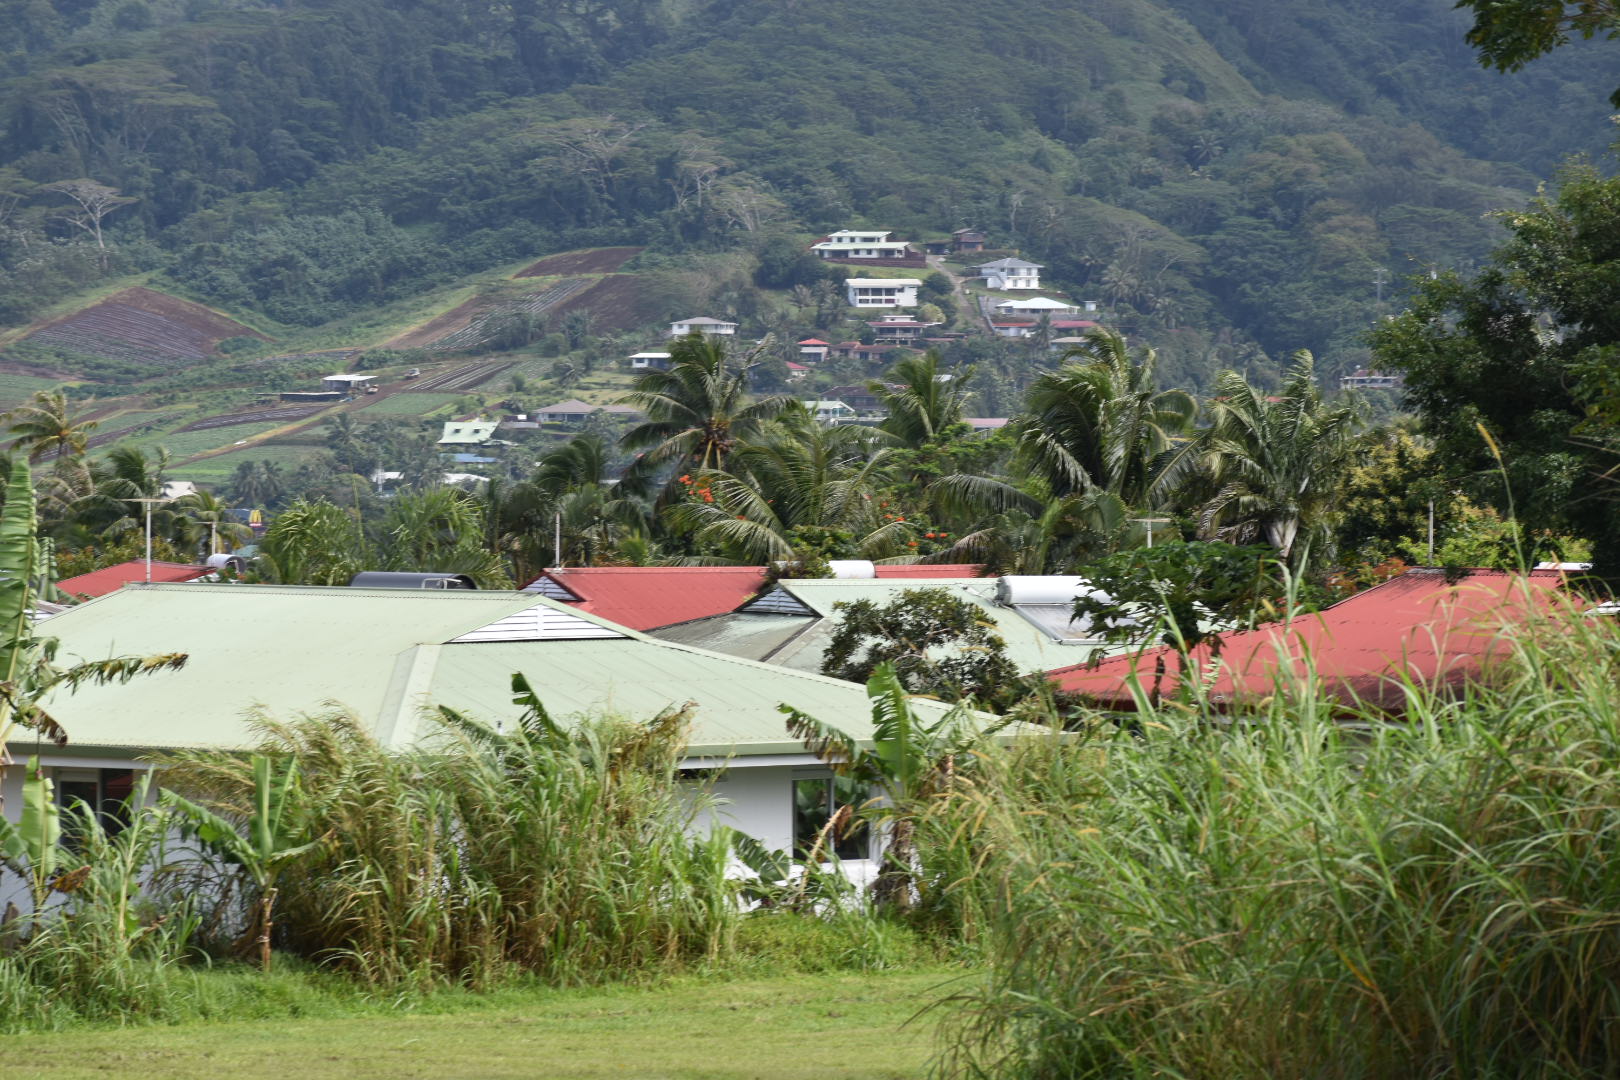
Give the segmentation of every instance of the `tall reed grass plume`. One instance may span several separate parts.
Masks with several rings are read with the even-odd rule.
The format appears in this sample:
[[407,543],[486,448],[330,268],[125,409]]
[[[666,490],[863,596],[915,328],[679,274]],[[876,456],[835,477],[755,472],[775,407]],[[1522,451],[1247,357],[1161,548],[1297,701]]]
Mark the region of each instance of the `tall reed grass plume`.
[[1444,693],[1411,685],[1404,715],[1329,699],[1312,677],[1241,714],[1221,714],[1205,699],[1143,704],[1133,722],[1026,742],[1010,754],[982,753],[923,815],[918,843],[930,871],[951,882],[948,916],[959,932],[981,944],[989,972],[946,1013],[948,1074],[1007,1077],[1587,1077],[1620,1073],[1620,688],[1615,679],[1620,637],[1607,622],[1566,615],[1517,633],[1484,682]]

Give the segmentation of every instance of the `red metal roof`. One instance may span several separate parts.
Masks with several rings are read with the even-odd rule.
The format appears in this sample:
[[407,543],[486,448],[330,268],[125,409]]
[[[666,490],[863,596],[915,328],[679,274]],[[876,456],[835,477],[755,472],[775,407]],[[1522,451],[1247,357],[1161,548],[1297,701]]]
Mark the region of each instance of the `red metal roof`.
[[982,564],[899,564],[895,565],[877,565],[875,569],[876,577],[881,579],[892,578],[975,578],[983,576],[985,568]]
[[[130,561],[62,580],[56,584],[59,589],[73,596],[95,598],[115,591],[127,583],[146,581],[146,565],[144,561]],[[169,562],[153,561],[151,581],[170,583],[193,581],[211,572],[207,567]]]
[[[1549,610],[1566,575],[1556,571],[1533,571],[1527,575],[1479,569],[1450,585],[1441,569],[1414,569],[1320,611],[1293,621],[1222,636],[1218,673],[1208,693],[1218,705],[1259,700],[1276,692],[1280,683],[1304,684],[1308,658],[1324,693],[1345,702],[1356,700],[1399,709],[1405,702],[1401,679],[1431,686],[1453,686],[1477,677],[1488,657],[1504,651],[1503,628]],[[1157,663],[1166,665],[1160,689],[1170,695],[1179,684],[1181,661],[1174,649],[1160,648],[1104,661],[1096,666],[1076,665],[1049,672],[1058,685],[1107,708],[1134,709],[1133,675],[1145,694],[1154,694]],[[1214,659],[1208,645],[1192,652],[1192,662],[1207,672]]]
[[648,630],[690,620],[730,612],[752,597],[765,583],[765,567],[754,566],[731,566],[723,567],[613,567],[553,568],[544,573],[582,599],[576,606],[582,610],[636,630]]
[[829,347],[829,343],[815,338],[800,340],[797,344],[801,345]]

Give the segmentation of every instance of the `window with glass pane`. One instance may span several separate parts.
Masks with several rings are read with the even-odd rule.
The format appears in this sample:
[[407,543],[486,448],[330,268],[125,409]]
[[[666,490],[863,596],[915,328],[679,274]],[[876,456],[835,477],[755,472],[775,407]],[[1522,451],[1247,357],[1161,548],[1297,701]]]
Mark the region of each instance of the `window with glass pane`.
[[[796,858],[806,858],[839,806],[850,806],[852,814],[868,800],[864,786],[846,778],[828,776],[796,779],[793,784],[794,852]],[[840,859],[863,859],[869,857],[869,832],[865,821],[851,819],[846,826],[826,838],[823,845],[823,859],[829,851]]]

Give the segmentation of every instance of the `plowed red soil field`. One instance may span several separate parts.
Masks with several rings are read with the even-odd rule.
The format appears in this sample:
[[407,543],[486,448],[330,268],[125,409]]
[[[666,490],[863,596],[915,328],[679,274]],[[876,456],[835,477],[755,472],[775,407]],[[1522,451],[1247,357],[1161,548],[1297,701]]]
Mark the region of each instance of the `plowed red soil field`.
[[209,357],[222,339],[241,336],[270,339],[236,321],[194,303],[150,289],[136,287],[120,291],[95,304],[52,321],[30,332],[27,341],[84,354],[138,363],[177,366]]
[[520,278],[554,275],[611,273],[645,249],[641,247],[612,247],[586,251],[556,254],[542,259],[527,267],[514,276]]
[[603,277],[593,286],[567,299],[550,310],[549,314],[552,319],[560,319],[575,310],[588,310],[593,314],[592,327],[595,333],[633,329],[659,317],[660,313],[641,292],[640,279],[631,273]]

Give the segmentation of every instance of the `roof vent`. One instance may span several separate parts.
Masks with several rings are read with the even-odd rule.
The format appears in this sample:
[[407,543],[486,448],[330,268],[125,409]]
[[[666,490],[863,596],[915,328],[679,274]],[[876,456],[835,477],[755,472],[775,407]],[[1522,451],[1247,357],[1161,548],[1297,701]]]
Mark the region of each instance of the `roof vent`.
[[537,604],[452,639],[449,644],[604,639],[625,638],[625,634],[611,628],[544,604]]
[[737,611],[758,614],[775,614],[813,616],[817,613],[797,597],[779,585],[763,595],[742,605]]

